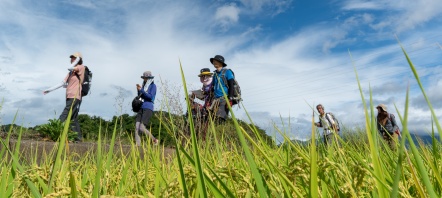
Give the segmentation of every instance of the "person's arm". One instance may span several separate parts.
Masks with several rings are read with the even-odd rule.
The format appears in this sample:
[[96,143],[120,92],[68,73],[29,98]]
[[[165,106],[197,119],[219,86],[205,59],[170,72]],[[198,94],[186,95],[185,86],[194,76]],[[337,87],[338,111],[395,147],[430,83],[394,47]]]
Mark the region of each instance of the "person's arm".
[[78,57],[73,61],[75,62],[72,62],[70,67],[68,67],[68,70],[72,72],[73,71],[74,71],[78,72],[78,68],[76,68],[76,66],[80,59],[80,57]]
[[58,89],[62,87],[64,88],[68,87],[67,86],[66,82],[62,81],[62,82],[56,85],[54,85],[54,86],[47,89],[43,91],[43,94],[46,94],[53,91]]
[[233,97],[234,99],[235,93],[234,94],[235,89],[234,88],[235,82],[233,78],[227,81],[228,83],[229,90],[228,91],[228,97],[230,101]]
[[148,88],[148,92],[147,93],[144,89],[140,89],[141,94],[142,98],[148,101],[153,102],[154,97],[155,99],[156,91],[156,86],[153,84],[151,84],[149,89]]

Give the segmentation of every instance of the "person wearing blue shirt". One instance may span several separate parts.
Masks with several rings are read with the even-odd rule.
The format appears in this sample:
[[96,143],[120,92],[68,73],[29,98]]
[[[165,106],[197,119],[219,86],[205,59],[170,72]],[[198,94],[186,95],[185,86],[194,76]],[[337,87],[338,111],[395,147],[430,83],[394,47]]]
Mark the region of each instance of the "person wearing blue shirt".
[[225,68],[227,65],[223,56],[217,54],[214,58],[210,58],[210,62],[214,65],[215,68],[213,80],[213,89],[214,99],[211,106],[211,109],[215,116],[216,116],[217,120],[222,122],[226,120],[228,116],[229,110],[224,95],[225,93],[229,99],[230,106],[232,103],[232,99],[234,96],[234,91],[233,87],[235,82],[233,72],[229,69]]
[[[136,83],[137,90],[143,101],[141,108],[137,113],[136,117],[135,136],[136,145],[138,146],[142,143],[139,135],[140,131],[149,136],[152,141],[154,145],[157,145],[159,141],[154,137],[146,127],[148,125],[149,121],[153,114],[154,106],[154,102],[157,88],[153,81],[154,77],[150,71],[145,71],[141,77],[143,80],[142,86]],[[147,89],[145,88],[148,84]]]

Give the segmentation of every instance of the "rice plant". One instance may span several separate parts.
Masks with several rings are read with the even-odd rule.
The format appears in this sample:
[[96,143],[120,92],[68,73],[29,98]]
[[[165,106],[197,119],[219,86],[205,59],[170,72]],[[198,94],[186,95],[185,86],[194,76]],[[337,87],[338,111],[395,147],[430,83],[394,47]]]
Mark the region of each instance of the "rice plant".
[[[118,122],[122,119],[115,118],[110,143],[102,137],[103,125],[99,128],[97,141],[94,148],[84,153],[75,153],[73,144],[68,143],[69,120],[65,123],[55,147],[50,152],[34,150],[30,158],[21,153],[20,137],[13,148],[9,143],[9,136],[1,140],[0,165],[0,197],[442,197],[442,162],[440,153],[442,146],[439,140],[434,138],[431,145],[416,145],[412,140],[407,126],[408,120],[408,92],[405,100],[404,115],[398,116],[403,126],[403,138],[398,143],[398,151],[392,151],[379,136],[376,128],[372,100],[369,94],[370,103],[366,104],[361,85],[360,92],[365,114],[365,126],[345,134],[344,138],[338,138],[333,145],[326,147],[317,139],[317,130],[312,123],[312,140],[306,145],[293,142],[281,129],[275,128],[284,138],[283,146],[277,146],[261,136],[253,125],[239,125],[232,110],[233,127],[221,127],[209,120],[206,141],[197,138],[192,119],[186,120],[190,123],[190,138],[177,134],[183,131],[181,123],[171,116],[160,116],[161,128],[175,137],[173,148],[151,145],[147,139],[141,147],[129,144],[130,150],[126,152],[127,145],[118,144],[115,140]],[[432,112],[436,128],[431,132],[442,134],[440,126],[411,61],[403,49],[403,52]],[[182,74],[183,85],[186,90],[186,82]],[[247,107],[241,104],[244,110],[248,116]],[[249,115],[249,122],[253,124],[253,119]],[[11,134],[12,128],[7,133]]]

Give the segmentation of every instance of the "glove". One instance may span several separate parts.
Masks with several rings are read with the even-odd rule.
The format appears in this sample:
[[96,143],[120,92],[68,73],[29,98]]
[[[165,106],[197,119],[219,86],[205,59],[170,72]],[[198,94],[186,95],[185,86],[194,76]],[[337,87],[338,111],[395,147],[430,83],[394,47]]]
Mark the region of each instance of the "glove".
[[74,67],[70,67],[69,66],[68,71],[72,72],[74,69]]

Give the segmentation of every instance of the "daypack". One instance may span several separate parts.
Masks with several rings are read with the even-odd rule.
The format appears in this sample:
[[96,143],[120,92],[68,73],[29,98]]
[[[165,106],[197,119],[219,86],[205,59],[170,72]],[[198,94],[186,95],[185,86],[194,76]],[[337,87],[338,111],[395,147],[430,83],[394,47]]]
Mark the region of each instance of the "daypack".
[[[82,84],[82,89],[81,96],[87,96],[90,91],[92,79],[92,73],[87,66],[83,66],[85,67],[83,83]],[[76,75],[79,80],[81,80],[80,79],[77,73]]]
[[333,115],[335,114],[328,112],[330,113],[326,113],[326,116],[325,116],[329,123],[331,123],[331,122],[328,117],[327,114],[331,115],[332,118],[336,126],[338,132],[339,130],[340,132],[340,125],[338,119]]
[[224,83],[228,89],[230,89],[226,78],[225,76],[225,72],[228,70],[230,70],[232,73],[234,77],[234,96],[232,101],[232,105],[238,104],[241,100],[242,102],[241,93],[241,89],[236,79],[234,72],[230,69],[224,69],[221,74],[221,77]]
[[394,124],[392,123],[396,123],[393,127],[394,129],[394,133],[395,133],[399,136],[401,136],[401,132],[398,125],[397,124],[395,120],[395,122],[393,122],[393,118],[394,120],[395,118],[394,114],[388,114],[389,119],[392,125]]
[[137,112],[141,109],[143,102],[141,98],[141,94],[139,95],[138,95],[133,99],[132,104],[132,108],[133,112]]

